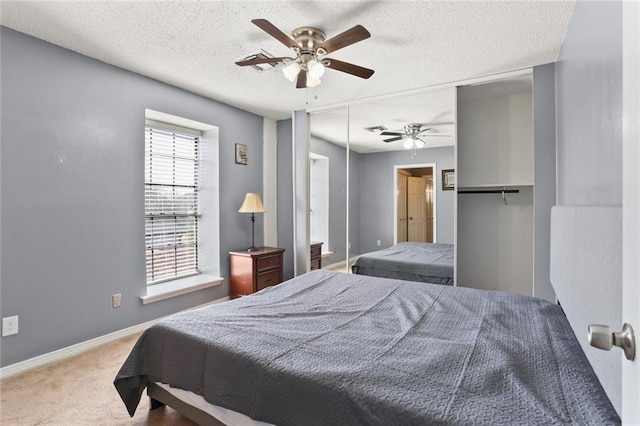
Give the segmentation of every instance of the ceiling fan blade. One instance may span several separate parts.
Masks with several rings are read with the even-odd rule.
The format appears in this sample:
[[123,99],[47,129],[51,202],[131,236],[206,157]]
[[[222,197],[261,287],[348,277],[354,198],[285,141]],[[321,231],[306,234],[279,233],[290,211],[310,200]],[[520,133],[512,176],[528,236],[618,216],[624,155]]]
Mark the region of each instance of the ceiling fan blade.
[[236,65],[243,66],[247,66],[267,63],[271,63],[275,64],[278,63],[283,62],[286,60],[294,60],[294,58],[284,57],[276,57],[272,58],[261,58],[242,61],[236,62]]
[[384,136],[401,136],[405,134],[400,132],[395,132],[386,131],[379,133]]
[[327,54],[355,43],[370,37],[371,35],[362,25],[357,25],[352,28],[341,33],[325,41],[318,46],[316,50],[322,49],[323,53],[320,54]]
[[292,39],[283,32],[276,27],[266,19],[253,19],[251,22],[288,47],[298,49],[299,45]]
[[306,88],[307,86],[307,72],[303,70],[301,70],[298,74],[296,86],[296,88]]
[[434,134],[436,133],[431,134],[427,133],[420,136],[421,137],[450,137],[453,135],[447,134]]
[[420,134],[425,132],[429,130],[431,130],[431,128],[425,128],[416,133],[416,135],[420,135]]
[[404,139],[402,138],[404,137],[399,137],[401,136],[393,138],[386,139],[382,140],[387,143],[396,141]]
[[367,79],[374,74],[374,70],[369,69],[345,62],[333,59],[326,58],[321,61],[326,67],[330,68],[356,76],[362,78]]

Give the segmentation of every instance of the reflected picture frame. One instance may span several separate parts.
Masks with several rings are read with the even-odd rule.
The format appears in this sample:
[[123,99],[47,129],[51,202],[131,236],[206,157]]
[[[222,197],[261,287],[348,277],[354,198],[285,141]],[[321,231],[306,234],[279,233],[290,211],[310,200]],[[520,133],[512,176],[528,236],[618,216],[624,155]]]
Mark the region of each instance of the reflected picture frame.
[[442,172],[442,189],[445,190],[454,190],[455,188],[455,173],[454,169],[443,169]]
[[248,165],[247,149],[247,145],[235,143],[235,163],[237,164]]

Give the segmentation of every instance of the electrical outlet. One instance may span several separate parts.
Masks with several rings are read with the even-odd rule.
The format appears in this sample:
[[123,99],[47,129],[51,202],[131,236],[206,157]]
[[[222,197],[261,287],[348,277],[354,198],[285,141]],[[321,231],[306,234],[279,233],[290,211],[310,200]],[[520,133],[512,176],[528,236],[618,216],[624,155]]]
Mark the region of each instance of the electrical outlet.
[[121,294],[116,294],[112,295],[112,308],[119,308],[121,305]]
[[381,246],[381,240],[377,240],[377,246]]
[[18,316],[14,316],[10,317],[2,318],[2,337],[11,335],[18,334]]

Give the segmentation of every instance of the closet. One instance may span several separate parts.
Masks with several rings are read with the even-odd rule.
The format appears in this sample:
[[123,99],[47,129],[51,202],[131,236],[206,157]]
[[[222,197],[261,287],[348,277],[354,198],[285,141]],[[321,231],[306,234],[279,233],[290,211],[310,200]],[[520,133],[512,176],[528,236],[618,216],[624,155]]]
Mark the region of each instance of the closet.
[[457,86],[457,117],[456,260],[456,285],[524,294],[555,302],[555,295],[549,279],[550,251],[550,212],[556,198],[555,85],[555,64],[547,64],[474,84]]
[[457,267],[456,284],[460,286],[506,291],[531,296],[534,292],[534,155],[532,74],[519,77],[458,87],[457,112]]

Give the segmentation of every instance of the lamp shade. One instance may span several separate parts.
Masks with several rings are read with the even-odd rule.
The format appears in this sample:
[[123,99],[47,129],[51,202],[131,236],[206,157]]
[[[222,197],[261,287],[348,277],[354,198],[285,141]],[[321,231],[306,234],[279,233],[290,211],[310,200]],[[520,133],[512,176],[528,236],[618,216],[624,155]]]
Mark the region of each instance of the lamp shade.
[[241,206],[238,212],[243,213],[265,213],[266,211],[263,204],[259,194],[257,193],[247,193]]

